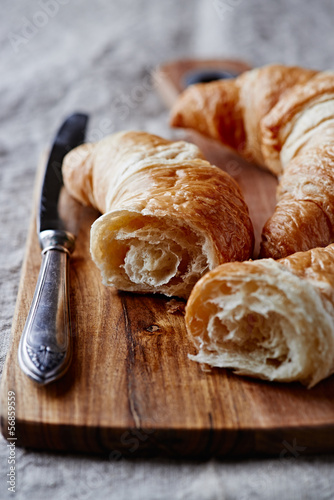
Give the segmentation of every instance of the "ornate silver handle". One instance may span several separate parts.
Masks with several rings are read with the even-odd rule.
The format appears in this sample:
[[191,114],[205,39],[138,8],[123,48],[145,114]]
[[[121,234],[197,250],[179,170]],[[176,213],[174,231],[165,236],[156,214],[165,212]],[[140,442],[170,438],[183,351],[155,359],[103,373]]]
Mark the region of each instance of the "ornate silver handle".
[[39,237],[42,249],[42,262],[32,303],[20,341],[18,353],[19,363],[25,374],[40,384],[44,385],[61,377],[69,367],[72,356],[69,292],[69,257],[74,249],[75,239],[72,234],[61,230],[49,230],[41,232]]

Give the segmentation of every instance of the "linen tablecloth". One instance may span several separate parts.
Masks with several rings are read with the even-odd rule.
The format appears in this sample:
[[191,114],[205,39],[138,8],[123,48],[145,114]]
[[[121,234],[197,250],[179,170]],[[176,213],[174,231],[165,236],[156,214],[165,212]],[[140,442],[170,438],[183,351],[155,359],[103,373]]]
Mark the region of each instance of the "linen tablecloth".
[[[333,68],[334,62],[334,3],[330,0],[314,1],[217,0],[167,1],[141,0],[133,1],[81,0],[1,0],[0,145],[1,177],[0,221],[0,281],[1,293],[0,322],[1,327],[0,346],[1,368],[8,348],[10,333],[31,209],[35,172],[40,153],[50,142],[64,117],[77,109],[91,114],[88,140],[96,140],[113,131],[124,129],[141,129],[171,138],[177,134],[168,127],[168,113],[151,85],[150,76],[155,66],[165,61],[185,57],[223,57],[244,59],[254,66],[275,62],[303,65],[319,69]],[[145,499],[149,500],[280,499],[334,499],[333,456],[305,457],[301,451],[288,449],[277,458],[196,462],[161,460],[112,460],[86,456],[32,452],[17,448],[16,453],[17,476],[15,499]],[[0,498],[14,497],[7,489],[8,451],[5,440],[0,438]]]

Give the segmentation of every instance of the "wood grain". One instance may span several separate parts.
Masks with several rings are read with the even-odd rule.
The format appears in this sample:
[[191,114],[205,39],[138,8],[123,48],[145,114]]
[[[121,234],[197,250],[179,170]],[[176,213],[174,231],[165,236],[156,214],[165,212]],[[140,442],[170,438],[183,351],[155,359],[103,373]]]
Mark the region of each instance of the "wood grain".
[[[89,256],[89,229],[98,214],[90,209],[82,209],[76,248],[71,260],[71,303],[74,351],[73,363],[64,378],[45,387],[39,387],[20,371],[17,360],[18,344],[32,298],[40,264],[40,252],[33,218],[29,232],[12,331],[12,342],[5,364],[1,387],[1,424],[3,436],[7,437],[7,392],[12,389],[16,394],[16,427],[17,445],[41,449],[106,453],[115,460],[123,456],[158,455],[197,458],[266,454],[286,459],[299,455],[334,451],[334,376],[309,391],[298,384],[276,384],[235,376],[228,370],[213,369],[209,371],[188,359],[188,353],[195,352],[187,336],[183,316],[184,302],[155,295],[144,296],[121,292],[102,286],[100,274]],[[198,144],[211,162],[223,168],[238,180],[248,203],[256,234],[257,247],[263,222],[272,213],[275,202],[276,178],[254,166],[248,165],[213,142],[192,134],[191,139]]]

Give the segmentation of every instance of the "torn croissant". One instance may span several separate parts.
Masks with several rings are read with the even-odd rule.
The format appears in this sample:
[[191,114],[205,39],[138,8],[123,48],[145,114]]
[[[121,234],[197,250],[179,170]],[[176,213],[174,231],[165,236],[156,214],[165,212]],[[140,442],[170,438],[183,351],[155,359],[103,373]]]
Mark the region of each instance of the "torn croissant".
[[179,98],[172,111],[171,122],[173,126],[192,128],[223,143],[237,152],[248,160],[257,162],[279,177],[276,211],[263,227],[260,256],[278,259],[299,251],[304,251],[319,246],[326,246],[334,241],[334,72],[319,72],[298,67],[289,67],[281,65],[270,65],[249,71],[234,79],[190,86]]
[[226,263],[207,273],[195,286],[188,300],[186,311],[186,326],[199,353],[191,359],[217,367],[232,368],[237,374],[284,382],[299,381],[311,387],[334,372],[334,244],[324,248],[319,248],[297,253],[280,260],[264,259],[239,263]]
[[85,144],[68,153],[63,162],[64,183],[69,193],[86,205],[91,205],[104,214],[93,223],[91,230],[91,253],[93,259],[101,271],[104,284],[116,286],[120,290],[145,293],[159,293],[187,298],[196,281],[207,271],[224,262],[247,259],[251,256],[254,242],[253,231],[247,208],[239,188],[233,179],[222,171],[206,162],[196,146],[182,141],[173,142],[142,132],[121,132],[109,136],[95,144]]

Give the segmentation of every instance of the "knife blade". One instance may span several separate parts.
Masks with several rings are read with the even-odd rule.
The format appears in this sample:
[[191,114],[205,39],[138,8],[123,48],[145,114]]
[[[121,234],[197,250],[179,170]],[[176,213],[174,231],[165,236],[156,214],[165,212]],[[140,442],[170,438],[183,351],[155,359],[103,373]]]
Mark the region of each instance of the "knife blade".
[[75,247],[75,235],[67,230],[66,224],[59,213],[59,198],[63,186],[62,171],[62,162],[67,152],[79,145],[84,141],[88,118],[87,114],[75,113],[68,117],[59,129],[53,144],[46,166],[41,192],[37,221],[37,231],[42,253],[42,262],[32,302],[21,337],[18,352],[19,364],[24,373],[41,386],[58,379],[66,372],[70,365],[72,357],[72,349],[69,296],[69,258]]

